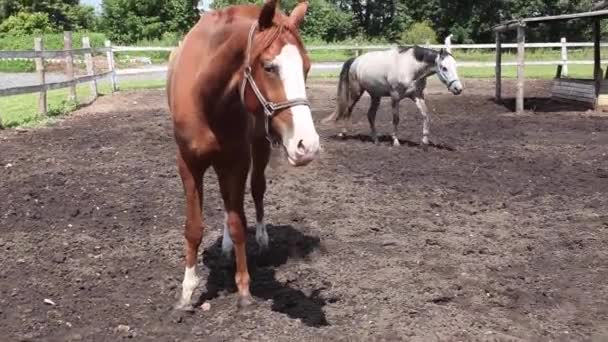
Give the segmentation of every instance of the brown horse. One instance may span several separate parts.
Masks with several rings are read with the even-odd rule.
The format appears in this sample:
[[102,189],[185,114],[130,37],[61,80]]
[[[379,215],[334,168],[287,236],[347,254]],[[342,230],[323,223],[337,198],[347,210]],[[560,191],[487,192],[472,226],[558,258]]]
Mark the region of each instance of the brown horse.
[[234,249],[236,268],[235,279],[239,295],[238,306],[246,306],[253,302],[249,289],[250,278],[248,273],[245,247],[247,224],[243,208],[246,179],[252,164],[251,189],[255,204],[257,224],[256,239],[262,248],[267,247],[268,239],[264,222],[263,198],[266,188],[265,172],[271,149],[270,140],[280,141],[285,149],[289,163],[294,166],[304,166],[314,159],[319,149],[319,137],[315,129],[306,95],[305,82],[311,64],[297,30],[308,8],[307,1],[301,1],[288,17],[277,9],[277,1],[266,1],[262,7],[250,5],[234,6],[205,14],[187,35],[182,44],[172,55],[167,84],[168,99],[174,126],[174,134],[178,148],[177,163],[186,196],[185,249],[185,273],[182,292],[177,308],[192,310],[191,297],[200,280],[196,274],[197,256],[204,229],[202,213],[203,197],[203,175],[210,166],[214,168],[218,178],[226,213],[223,247],[225,252]]

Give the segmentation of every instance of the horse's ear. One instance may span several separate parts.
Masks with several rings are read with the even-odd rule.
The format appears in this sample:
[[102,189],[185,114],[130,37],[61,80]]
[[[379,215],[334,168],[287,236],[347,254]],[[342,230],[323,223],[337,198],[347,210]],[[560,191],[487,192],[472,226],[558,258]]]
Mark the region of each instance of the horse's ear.
[[290,15],[289,20],[289,24],[293,27],[298,29],[301,24],[306,14],[309,5],[307,0],[299,0],[299,1],[298,5],[294,8]]
[[258,20],[258,23],[260,30],[268,29],[268,28],[272,27],[276,11],[278,0],[267,0],[264,4]]
[[445,51],[447,50],[443,48],[441,49],[440,49],[439,53],[441,57],[444,57],[448,55],[447,51]]

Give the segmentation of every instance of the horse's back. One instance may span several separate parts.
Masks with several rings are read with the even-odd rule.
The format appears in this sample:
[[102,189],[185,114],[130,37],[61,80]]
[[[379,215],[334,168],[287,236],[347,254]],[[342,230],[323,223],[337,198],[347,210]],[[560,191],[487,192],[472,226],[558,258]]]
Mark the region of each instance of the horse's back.
[[384,51],[374,51],[361,55],[353,64],[352,70],[355,74],[357,79],[364,89],[370,93],[370,95],[378,97],[390,95],[391,85],[388,81],[389,77],[395,68],[396,66],[395,50],[386,50]]

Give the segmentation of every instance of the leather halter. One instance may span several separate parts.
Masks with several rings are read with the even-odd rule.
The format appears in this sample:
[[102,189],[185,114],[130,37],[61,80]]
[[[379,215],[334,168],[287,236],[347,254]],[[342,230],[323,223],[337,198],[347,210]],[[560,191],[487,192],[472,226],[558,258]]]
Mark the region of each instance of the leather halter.
[[267,100],[260,90],[256,83],[252,73],[251,58],[251,53],[255,32],[258,26],[256,21],[251,27],[248,38],[244,73],[244,77],[240,89],[240,94],[244,107],[245,105],[245,91],[248,83],[264,110],[265,116],[265,127],[266,137],[270,143],[274,143],[270,133],[270,122],[279,111],[301,105],[310,107],[309,101],[305,98],[298,98],[276,103]]

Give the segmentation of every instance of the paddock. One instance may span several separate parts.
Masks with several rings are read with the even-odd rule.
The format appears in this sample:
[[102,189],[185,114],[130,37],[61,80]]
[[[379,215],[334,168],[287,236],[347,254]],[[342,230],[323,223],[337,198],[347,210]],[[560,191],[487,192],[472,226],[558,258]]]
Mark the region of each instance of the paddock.
[[[418,145],[422,124],[412,101],[402,101],[401,147],[390,147],[390,101],[383,101],[377,116],[378,132],[386,138],[377,146],[368,139],[367,97],[355,109],[353,131],[344,140],[337,138],[338,128],[316,123],[324,145],[320,158],[307,168],[289,168],[278,151],[267,173],[269,184],[266,206],[271,250],[260,254],[253,237],[253,203],[247,195],[252,292],[258,304],[239,313],[236,308],[232,265],[220,257],[223,212],[213,171],[206,176],[204,252],[200,266],[205,279],[195,296],[210,306],[190,314],[172,312],[182,280],[184,199],[175,164],[175,147],[163,90],[124,92],[103,98],[64,120],[40,129],[0,131],[0,335],[9,340],[84,341],[129,338],[160,341],[223,340],[262,340],[287,341],[375,339],[425,341],[542,341],[608,340],[608,117],[562,104],[543,103],[537,111],[518,114],[494,101],[493,81],[465,80],[465,94],[455,97],[434,79],[426,95],[432,115],[431,138],[435,146],[426,152]],[[317,123],[333,111],[337,82],[312,81],[308,89]],[[528,81],[528,97],[547,98],[551,81]],[[503,88],[514,94],[515,82],[503,82]]]

